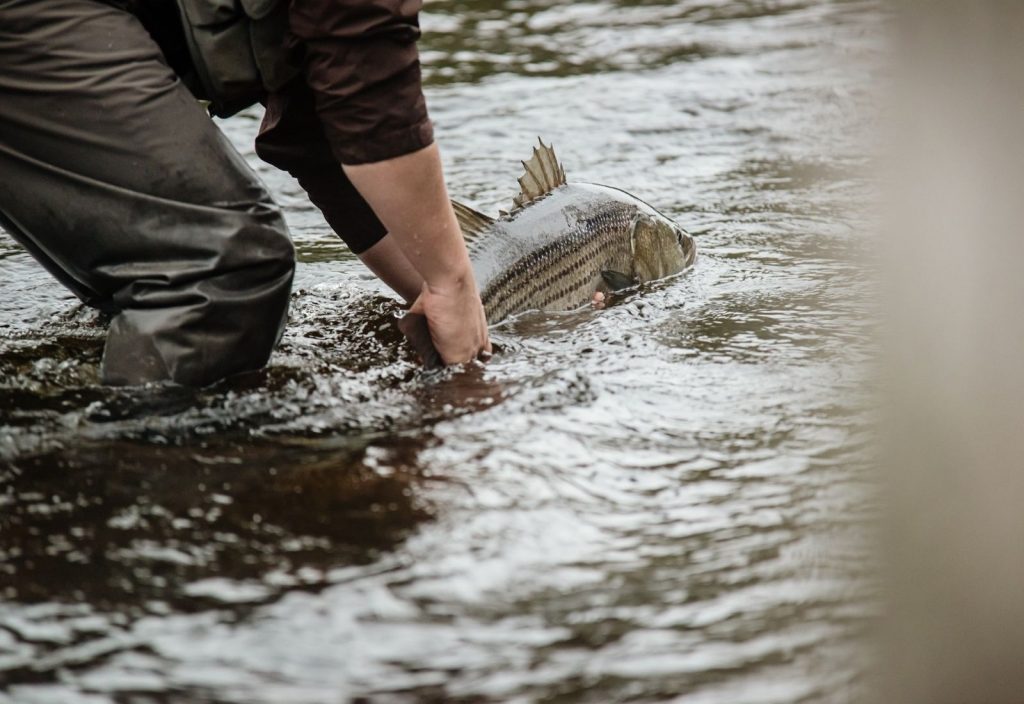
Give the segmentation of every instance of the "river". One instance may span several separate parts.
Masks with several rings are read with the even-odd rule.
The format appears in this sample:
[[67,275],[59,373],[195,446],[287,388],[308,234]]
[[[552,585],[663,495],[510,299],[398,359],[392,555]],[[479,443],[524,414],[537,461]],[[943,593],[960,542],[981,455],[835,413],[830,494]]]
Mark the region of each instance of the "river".
[[779,0],[462,0],[437,0],[422,15],[426,91],[453,196],[491,214],[510,205],[521,166],[539,136],[554,144],[570,179],[615,185],[655,205],[694,235],[700,252],[694,269],[596,311],[530,316],[492,330],[498,353],[486,368],[424,376],[393,327],[398,304],[335,238],[292,180],[257,161],[251,146],[260,115],[252,110],[220,123],[287,212],[299,259],[288,330],[268,369],[204,389],[107,389],[96,384],[105,321],[65,292],[8,237],[0,235],[0,703],[37,704],[440,702],[851,702],[863,695],[867,659],[860,642],[875,613],[863,528],[873,510],[864,475],[871,454],[862,409],[869,284],[859,263],[870,236],[858,209],[871,195],[864,169],[882,26],[876,3]]

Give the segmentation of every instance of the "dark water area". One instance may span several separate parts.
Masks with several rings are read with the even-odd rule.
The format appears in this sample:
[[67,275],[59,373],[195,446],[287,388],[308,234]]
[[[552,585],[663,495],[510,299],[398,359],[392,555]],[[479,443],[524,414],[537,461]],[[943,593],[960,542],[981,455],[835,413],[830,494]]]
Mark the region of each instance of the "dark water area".
[[694,270],[623,298],[605,310],[526,317],[492,331],[500,350],[488,367],[423,376],[393,325],[399,306],[330,232],[294,182],[257,161],[250,146],[260,117],[254,110],[220,124],[285,208],[300,260],[287,332],[268,369],[204,389],[100,387],[96,378],[105,325],[102,315],[81,306],[8,237],[0,235],[0,703],[323,702],[851,702],[863,695],[866,658],[859,641],[874,613],[863,527],[871,511],[865,472],[871,458],[862,408],[869,285],[859,263],[869,231],[857,209],[871,196],[864,173],[882,24],[874,2],[607,1],[428,2],[422,50],[428,97],[453,196],[491,214],[510,205],[520,167],[539,135],[555,145],[570,179],[618,186],[655,205],[695,235],[700,253]]

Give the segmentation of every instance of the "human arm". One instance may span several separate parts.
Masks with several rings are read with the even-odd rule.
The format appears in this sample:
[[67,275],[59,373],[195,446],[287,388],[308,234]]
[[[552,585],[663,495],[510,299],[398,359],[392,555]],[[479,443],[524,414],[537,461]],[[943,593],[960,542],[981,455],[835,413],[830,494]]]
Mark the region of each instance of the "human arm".
[[[419,278],[423,287],[412,309],[427,316],[434,342],[446,363],[463,362],[489,349],[485,319],[466,249],[447,195],[440,161],[421,88],[419,63],[415,43],[419,35],[417,13],[421,4],[414,0],[293,0],[289,12],[290,29],[303,49],[303,79],[310,92],[319,130],[344,174],[379,219],[373,244],[355,251],[371,269],[407,299]],[[341,213],[330,222],[341,235],[346,225]],[[331,197],[320,193],[318,205],[328,214]],[[275,102],[272,95],[268,116]]]
[[471,360],[481,352],[490,352],[486,321],[465,245],[447,195],[437,146],[432,144],[424,149],[382,162],[344,167],[346,173],[377,213],[399,248],[423,279],[422,291],[410,311],[427,317],[434,343],[446,364]]

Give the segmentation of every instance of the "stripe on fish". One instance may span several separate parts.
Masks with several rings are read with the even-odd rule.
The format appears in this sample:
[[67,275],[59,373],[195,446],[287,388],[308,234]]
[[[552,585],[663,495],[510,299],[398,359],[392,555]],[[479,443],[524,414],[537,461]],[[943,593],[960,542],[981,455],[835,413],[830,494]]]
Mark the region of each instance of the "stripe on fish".
[[608,280],[641,283],[672,275],[692,265],[697,251],[692,237],[670,219],[631,194],[603,185],[569,183],[552,147],[540,143],[530,160],[523,163],[525,173],[519,180],[520,192],[513,200],[513,209],[496,219],[453,201],[453,206],[466,240],[488,321],[491,325],[528,310],[570,310],[586,305],[596,291],[609,292]]

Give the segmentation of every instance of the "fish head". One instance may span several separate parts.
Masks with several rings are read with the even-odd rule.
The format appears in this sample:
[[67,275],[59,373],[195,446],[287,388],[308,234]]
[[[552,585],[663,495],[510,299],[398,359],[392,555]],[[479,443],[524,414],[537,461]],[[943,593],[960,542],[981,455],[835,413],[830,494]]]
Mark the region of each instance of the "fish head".
[[692,237],[672,220],[657,212],[649,213],[641,210],[637,214],[632,226],[631,235],[631,246],[634,276],[639,283],[660,279],[682,271],[692,264],[696,255],[696,246]]

